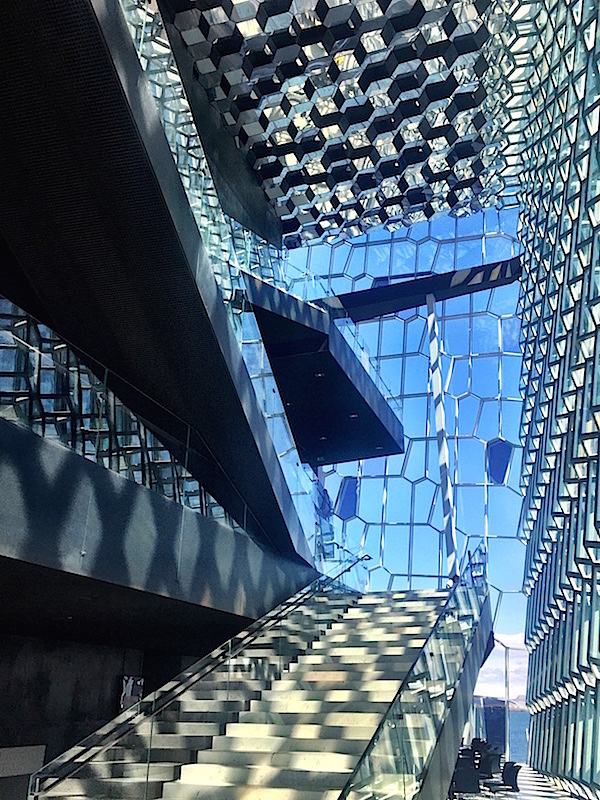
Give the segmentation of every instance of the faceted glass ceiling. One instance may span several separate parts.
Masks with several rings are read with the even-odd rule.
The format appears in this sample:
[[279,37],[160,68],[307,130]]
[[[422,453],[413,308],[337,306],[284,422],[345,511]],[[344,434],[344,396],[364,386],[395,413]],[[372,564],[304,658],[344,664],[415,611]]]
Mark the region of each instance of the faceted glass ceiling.
[[444,0],[352,0],[270,0],[266,2],[204,0],[175,15],[174,23],[194,61],[194,76],[248,160],[283,223],[284,242],[289,246],[342,231],[354,235],[379,224],[411,223],[451,209],[482,207],[499,191],[500,145],[504,135],[499,94],[495,90],[499,72],[493,58],[504,22],[500,4],[486,0],[451,2]]

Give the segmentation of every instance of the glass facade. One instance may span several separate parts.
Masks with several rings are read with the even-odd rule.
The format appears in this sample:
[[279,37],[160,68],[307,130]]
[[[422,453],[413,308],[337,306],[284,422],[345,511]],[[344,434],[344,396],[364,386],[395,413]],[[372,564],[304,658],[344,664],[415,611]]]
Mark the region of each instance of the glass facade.
[[290,246],[344,232],[355,235],[382,224],[399,225],[425,220],[442,211],[482,207],[499,189],[499,145],[503,137],[500,95],[493,90],[497,74],[489,56],[496,51],[503,22],[503,4],[489,1],[452,3],[433,0],[404,3],[373,0],[340,3],[336,0],[296,3],[194,4],[188,9],[174,4],[174,30],[194,62],[194,77],[254,171],[282,223],[285,243]]
[[[196,63],[196,75],[251,162],[284,223],[289,247],[309,238],[322,243],[281,253],[223,213],[156,3],[120,0],[134,44],[155,98],[167,139],[214,270],[288,486],[319,566],[369,553],[368,589],[379,590],[443,586],[448,574],[439,444],[434,409],[427,307],[419,307],[357,324],[338,321],[345,338],[404,422],[407,449],[400,455],[321,467],[314,473],[301,462],[255,320],[241,300],[247,271],[306,300],[396,284],[419,277],[497,262],[522,253],[523,282],[436,302],[454,529],[461,561],[484,539],[489,555],[490,589],[499,609],[496,627],[505,628],[518,610],[522,571],[528,601],[526,641],[530,654],[528,702],[532,715],[530,758],[532,766],[559,777],[568,789],[600,799],[600,508],[597,489],[600,428],[600,53],[597,0],[516,0],[380,2],[289,4],[283,11],[269,3],[194,6],[178,17],[178,29]],[[149,487],[209,514],[225,514],[138,420],[86,370],[66,345],[17,309],[2,304],[0,412]],[[290,28],[299,42],[286,42]]]
[[28,427],[37,434],[61,444],[88,459],[172,500],[213,518],[221,519],[239,529],[237,525],[187,470],[184,465],[178,462],[140,418],[123,405],[106,384],[108,377],[99,378],[84,365],[76,352],[49,329],[6,299],[0,296],[0,418]]
[[[345,560],[366,551],[372,558],[368,584],[373,589],[442,585],[447,578],[440,479],[431,387],[425,307],[356,325],[347,320],[338,322],[348,343],[403,420],[407,443],[405,455],[330,466],[315,472],[301,464],[277,388],[253,315],[228,303],[247,366],[306,535],[320,564]],[[249,271],[306,300],[508,259],[520,251],[516,233],[518,210],[509,190],[496,208],[472,214],[466,190],[454,216],[442,216],[430,221],[414,209],[403,221],[422,220],[416,224],[391,231],[380,228],[351,240],[281,252],[265,244],[222,212],[159,13],[141,0],[123,0],[122,4],[140,60],[151,83],[171,149],[226,301],[231,301],[236,289],[243,289],[243,271]],[[519,322],[516,316],[517,284],[437,303],[451,475],[454,491],[453,517],[461,556],[483,537],[489,538],[492,592],[518,590],[513,572],[510,581],[501,569],[494,575],[495,553],[510,551],[515,563],[522,564],[524,549],[515,538],[521,500],[518,482],[521,453],[517,429],[521,406],[517,380],[520,372]],[[497,47],[506,18],[494,3],[484,11],[490,36],[485,48]],[[494,175],[494,190],[502,189],[497,146],[488,146],[488,176]],[[502,78],[493,64],[484,78],[489,92]],[[455,118],[463,127],[473,122],[475,111],[470,108]],[[504,117],[499,112],[491,126],[497,139]],[[506,613],[514,612],[514,604],[504,603]],[[447,107],[452,101],[447,97],[439,105]],[[431,108],[423,119],[431,122]]]
[[600,797],[600,748],[599,679],[600,606],[598,472],[598,445],[600,431],[598,368],[600,323],[598,269],[600,225],[600,170],[598,161],[600,105],[598,5],[595,1],[544,0],[534,3],[515,3],[507,44],[513,59],[510,107],[513,122],[512,149],[522,155],[518,175],[522,196],[521,237],[524,249],[524,275],[522,283],[523,409],[522,438],[524,445],[522,486],[525,494],[520,533],[527,541],[524,587],[528,597],[526,641],[530,654],[528,702],[531,711],[530,762],[534,767],[559,777],[566,787],[581,796]]
[[[519,383],[521,364],[517,310],[519,284],[513,284],[437,303],[451,478],[454,491],[454,512],[459,554],[465,553],[480,538],[487,538],[490,555],[490,578],[497,602],[498,591],[518,591],[525,550],[517,535],[521,506],[519,425],[521,410]],[[448,575],[445,552],[440,476],[431,388],[429,344],[425,306],[356,325],[355,332],[382,377],[388,396],[398,404],[404,425],[406,452],[402,455],[326,467],[321,472],[333,505],[332,524],[339,547],[370,553],[370,589],[421,587],[445,583]],[[521,252],[517,236],[518,208],[508,208],[499,212],[493,209],[464,217],[443,217],[392,233],[382,231],[331,246],[317,245],[290,253],[287,268],[290,291],[305,299],[369,288],[389,282],[470,267],[507,258]],[[502,564],[508,552],[515,570],[509,576]],[[502,606],[508,617],[515,612],[514,603]]]

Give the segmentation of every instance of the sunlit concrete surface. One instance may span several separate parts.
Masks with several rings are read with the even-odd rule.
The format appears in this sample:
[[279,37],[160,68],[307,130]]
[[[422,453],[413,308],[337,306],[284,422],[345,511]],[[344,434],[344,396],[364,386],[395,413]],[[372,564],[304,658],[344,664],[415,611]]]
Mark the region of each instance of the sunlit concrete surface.
[[[496,792],[495,796],[500,797],[516,796],[521,800],[568,800],[574,796],[556,788],[550,779],[534,770],[530,766],[523,765],[518,775],[517,784],[519,788],[518,794],[505,789]],[[456,793],[457,800],[461,798],[465,800],[487,800],[495,795],[488,789],[483,788],[480,794],[466,793]]]

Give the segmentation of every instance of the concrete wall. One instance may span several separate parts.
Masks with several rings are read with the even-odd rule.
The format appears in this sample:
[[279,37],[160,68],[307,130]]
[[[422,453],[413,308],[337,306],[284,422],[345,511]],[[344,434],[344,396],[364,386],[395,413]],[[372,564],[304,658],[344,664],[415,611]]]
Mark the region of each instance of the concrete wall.
[[[48,761],[118,715],[122,674],[143,675],[146,694],[180,673],[183,655],[198,658],[310,582],[317,573],[267,550],[222,523],[208,519],[85,459],[58,444],[41,438],[27,429],[0,419],[0,655],[0,748],[45,744]],[[17,800],[23,787],[22,776],[1,776],[0,800],[5,796]]]
[[6,557],[160,595],[243,617],[256,619],[317,577],[312,568],[279,556],[226,525],[181,506],[15,424],[0,419],[0,484],[3,493],[0,508],[0,556]]
[[0,748],[39,745],[46,745],[46,760],[50,760],[104,724],[118,714],[121,689],[121,675],[126,674],[143,674],[143,654],[139,651],[93,645],[42,640],[25,637],[9,636],[0,640],[0,685],[2,689],[2,701],[0,705]]

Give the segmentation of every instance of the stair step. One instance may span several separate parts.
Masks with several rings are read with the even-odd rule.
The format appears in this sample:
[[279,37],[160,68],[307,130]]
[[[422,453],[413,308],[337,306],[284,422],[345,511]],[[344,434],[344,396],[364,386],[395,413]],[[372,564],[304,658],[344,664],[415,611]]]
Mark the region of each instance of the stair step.
[[261,692],[265,686],[265,682],[261,680],[249,678],[244,678],[234,673],[230,677],[226,675],[211,679],[203,679],[199,681],[193,686],[186,690],[180,697],[190,698],[197,697],[205,692],[209,692],[211,697],[217,692],[229,691],[231,693],[238,691],[242,692],[253,691]]
[[245,722],[231,723],[228,727],[227,735],[248,738],[252,737],[279,736],[288,736],[293,739],[314,739],[343,737],[368,742],[372,736],[379,721],[375,724],[359,724],[354,721],[344,724],[340,723],[332,725],[316,723],[298,723],[290,730],[290,723],[258,722]]
[[[183,697],[177,704],[179,711],[230,711],[243,710],[244,704],[255,698],[248,695],[237,698],[226,697],[226,693],[224,690],[223,695],[223,699],[212,697],[208,699]],[[252,692],[251,694],[260,696],[260,692]]]
[[326,715],[329,720],[331,713],[356,714],[363,714],[371,710],[380,716],[385,713],[393,697],[377,700],[371,700],[365,697],[358,699],[341,701],[316,699],[305,697],[303,692],[299,692],[295,697],[286,696],[279,698],[268,698],[258,701],[253,701],[250,711],[240,713],[240,722],[247,720],[250,714],[262,713],[278,715],[282,714],[306,717]]
[[270,750],[234,750],[204,751],[198,754],[197,762],[203,764],[219,764],[231,766],[243,766],[258,765],[278,767],[283,767],[289,769],[310,769],[316,771],[349,772],[353,770],[359,758],[359,754],[327,752],[320,751],[318,743],[313,743],[313,749],[309,751],[292,750],[281,752]]
[[339,664],[354,664],[364,666],[368,664],[375,664],[380,665],[389,664],[393,667],[397,665],[400,657],[404,656],[407,662],[409,669],[422,648],[414,647],[408,648],[402,653],[395,654],[391,653],[356,652],[356,650],[352,651],[310,653],[304,655],[299,659],[299,663],[312,665],[321,664],[326,664],[330,665]]
[[285,735],[281,736],[268,735],[249,738],[238,736],[233,734],[215,739],[211,752],[217,753],[238,751],[247,753],[254,752],[278,753],[293,752],[308,752],[313,753],[317,750],[324,753],[347,754],[360,757],[364,751],[365,746],[362,740],[331,738],[320,737],[316,740],[309,738],[289,738]]
[[220,723],[224,725],[230,722],[237,720],[241,712],[249,710],[250,700],[238,710],[226,711],[209,711],[200,710],[178,711],[176,722],[179,724],[186,723]]
[[308,791],[342,789],[348,778],[351,771],[347,768],[339,772],[323,771],[314,771],[306,769],[287,769],[274,766],[267,766],[261,765],[242,767],[218,764],[193,764],[183,766],[178,783],[206,786],[228,786],[232,785],[261,786],[267,786],[271,788],[294,788],[300,785]]
[[[91,764],[84,764],[77,773],[78,779],[110,778],[130,778],[138,780],[145,780],[147,776],[151,781],[171,781],[179,778],[180,766],[174,763],[153,761],[149,763],[145,760],[140,762],[124,761],[95,761]],[[146,750],[142,750],[143,754],[148,755]]]
[[145,722],[136,729],[136,734],[141,738],[152,736],[152,740],[158,735],[199,736],[214,736],[223,735],[225,728],[225,723],[203,722],[197,722],[183,723],[178,721],[164,720],[156,720]]
[[[324,652],[331,656],[340,655],[373,655],[402,656],[412,650],[421,649],[425,642],[426,636],[421,637],[412,637],[403,644],[389,644],[385,642],[360,642],[360,641],[336,644],[330,642],[326,639],[315,643],[312,649],[312,653],[317,654]],[[396,643],[398,639],[396,636]]]
[[179,702],[181,708],[191,709],[203,707],[205,703],[219,703],[242,702],[260,697],[263,691],[267,690],[267,686],[263,683],[260,689],[247,689],[249,690],[228,688],[224,685],[216,689],[205,688],[195,690],[193,694],[186,692]]
[[293,725],[324,725],[330,727],[344,727],[353,725],[364,726],[373,726],[373,730],[376,728],[389,704],[380,702],[381,712],[367,711],[328,711],[321,713],[309,710],[305,712],[277,711],[250,711],[241,713],[238,723],[231,723],[231,725],[239,724],[244,725],[260,723],[260,724]]
[[390,693],[395,694],[401,683],[401,679],[388,679],[382,676],[374,679],[352,680],[353,675],[346,675],[335,672],[335,679],[327,673],[314,675],[297,671],[295,679],[284,678],[274,684],[269,691],[269,696],[273,697],[282,694],[301,692],[309,699],[354,699],[364,695],[375,699],[377,694]]
[[121,798],[129,800],[155,800],[162,797],[163,787],[163,781],[152,781],[148,782],[144,779],[126,778],[84,779],[66,778],[45,794],[51,797],[64,797],[73,798],[78,797],[93,798],[97,800],[101,798]]
[[[102,753],[94,760],[94,764],[103,761],[113,762],[146,763],[149,756],[152,763],[163,763],[167,762],[177,764],[189,763],[195,759],[197,753],[197,749],[172,747],[162,748],[153,746],[149,748],[139,747],[137,739],[128,747],[112,747]],[[211,739],[206,737],[210,746]]]
[[298,789],[290,788],[282,788],[242,786],[200,786],[177,783],[166,784],[163,796],[164,800],[202,800],[206,797],[210,800],[339,800],[340,789],[310,791],[302,787]]
[[404,676],[416,659],[411,657],[402,660],[398,659],[385,665],[381,665],[374,662],[367,662],[345,663],[320,660],[317,664],[313,658],[307,663],[306,658],[299,662],[291,665],[286,675],[286,679],[296,680],[298,676],[302,676],[301,680],[355,681],[360,682],[364,680],[376,680],[382,678],[393,679],[397,676]]
[[209,735],[200,734],[178,733],[162,733],[154,732],[150,740],[146,737],[137,736],[135,746],[136,748],[151,746],[151,752],[162,750],[203,750],[211,747],[214,737]]
[[351,645],[368,643],[369,644],[397,643],[406,637],[426,638],[429,632],[421,626],[407,626],[399,630],[395,629],[389,630],[379,630],[367,629],[364,634],[353,629],[348,631],[332,632],[325,639],[314,643],[313,649],[316,650],[323,648],[326,643],[342,643]]

